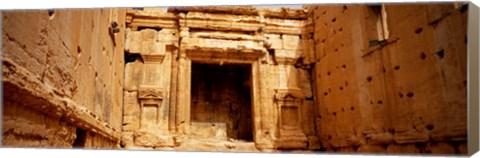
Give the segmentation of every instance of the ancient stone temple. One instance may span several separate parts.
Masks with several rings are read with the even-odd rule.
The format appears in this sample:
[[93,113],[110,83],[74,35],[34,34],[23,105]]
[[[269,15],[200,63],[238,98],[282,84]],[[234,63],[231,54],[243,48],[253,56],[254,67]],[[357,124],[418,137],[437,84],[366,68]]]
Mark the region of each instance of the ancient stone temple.
[[123,128],[126,148],[152,148],[173,147],[184,142],[212,143],[232,140],[241,140],[242,144],[249,149],[271,150],[276,149],[319,149],[318,139],[315,135],[314,122],[313,111],[313,96],[309,74],[315,61],[313,47],[313,20],[305,9],[259,9],[252,7],[233,7],[215,8],[174,8],[165,13],[158,9],[128,10],[126,16],[126,35],[125,50],[130,58],[125,68],[125,75]]
[[2,12],[2,65],[3,99],[2,145],[21,147],[97,148],[120,149],[213,151],[281,151],[402,153],[467,154],[467,33],[468,4],[463,2],[438,4],[368,5],[307,5],[302,8],[257,8],[253,6],[192,7],[72,10],[8,11]]

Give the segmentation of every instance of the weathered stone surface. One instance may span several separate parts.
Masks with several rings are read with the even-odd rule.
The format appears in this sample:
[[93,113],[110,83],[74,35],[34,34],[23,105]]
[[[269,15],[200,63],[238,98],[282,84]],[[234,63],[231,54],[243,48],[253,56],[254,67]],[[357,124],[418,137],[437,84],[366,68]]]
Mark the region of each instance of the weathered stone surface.
[[419,132],[411,130],[410,131],[400,132],[396,132],[394,136],[394,141],[399,144],[412,143],[423,142],[427,142],[429,139],[429,133],[423,132]]
[[60,148],[71,148],[71,145],[75,139],[75,132],[76,128],[61,121],[57,118],[51,118],[26,107],[18,105],[16,107],[11,101],[6,101],[3,105],[4,118],[2,125],[3,138],[2,143],[7,146],[26,147],[46,147],[44,146]]
[[120,141],[121,146],[122,146],[126,149],[132,149],[130,148],[134,147],[134,132],[132,132],[124,131],[123,133],[122,131],[121,143]]
[[290,19],[305,19],[309,18],[308,11],[304,9],[295,9],[283,7],[281,8],[257,8],[257,10],[261,13],[258,13],[266,17],[278,18],[283,19],[283,18]]
[[128,26],[135,30],[138,29],[139,26],[144,27],[151,27],[172,28],[176,28],[177,25],[176,20],[177,16],[175,14],[171,13],[166,13],[161,9],[155,9],[149,8],[149,9],[142,11],[135,10],[129,9],[128,10],[126,14],[126,22],[127,26]]
[[213,31],[215,32],[205,31],[200,31],[198,32],[191,32],[189,36],[193,38],[204,38],[217,39],[236,40],[241,40],[260,41],[264,41],[265,39],[260,36],[254,36],[246,34],[237,33],[227,32]]
[[214,52],[228,52],[232,51],[251,52],[266,52],[266,50],[263,46],[263,43],[254,41],[242,41],[222,40],[218,39],[198,38],[190,38],[188,39],[184,39],[181,44],[185,46],[187,50],[211,51]]
[[[167,36],[165,36],[165,32],[162,33],[152,29],[143,29],[145,30],[137,31],[127,31],[126,44],[125,50],[130,53],[135,53],[143,55],[147,55],[164,56],[167,48],[167,45],[171,45],[175,42],[176,36],[172,36],[173,33],[169,32]],[[169,34],[172,37],[168,37]]]
[[425,149],[426,151],[426,152],[434,154],[455,154],[455,147],[448,143],[440,142],[442,143],[428,143]]
[[253,6],[210,6],[206,7],[175,7],[167,9],[170,12],[202,12],[209,13],[226,14],[230,14],[253,15],[261,15],[265,17],[268,17],[282,19],[307,19],[309,16],[308,10],[302,9],[296,9],[283,7],[281,8],[257,8]]
[[457,146],[458,150],[459,153],[457,154],[468,154],[468,146],[466,142],[464,142],[462,143]]
[[210,13],[229,14],[236,14],[253,15],[257,15],[258,13],[258,8],[251,6],[246,5],[244,6],[210,6],[190,7],[174,7],[168,8],[169,13],[170,12],[201,12]]
[[258,30],[265,25],[259,22],[261,22],[260,18],[257,16],[240,15],[236,15],[220,14],[221,15],[207,13],[195,12],[189,12],[186,16],[187,20],[186,21],[186,27],[202,29],[216,30],[229,31],[239,31],[254,32]]
[[[76,10],[26,11],[9,11],[2,15],[2,35],[3,39],[2,50],[4,93],[4,98],[10,98],[9,104],[4,104],[4,108],[22,106],[33,111],[18,110],[19,114],[3,114],[3,120],[11,123],[11,129],[4,131],[3,145],[10,146],[60,147],[67,148],[74,146],[82,146],[88,148],[117,148],[121,127],[121,111],[123,79],[123,55],[115,55],[123,53],[124,28],[110,35],[110,20],[120,23],[120,27],[124,27],[125,9],[112,9],[110,10],[98,10],[80,11]],[[42,116],[41,120],[46,121],[25,122],[8,119],[23,113],[29,115],[21,116],[29,119],[36,115]],[[38,127],[30,132],[29,127]],[[80,137],[76,133],[85,133]],[[94,22],[93,17],[99,20]],[[15,134],[14,130],[21,132]],[[55,131],[56,135],[51,132]]]
[[366,137],[367,140],[369,144],[375,145],[386,144],[392,144],[393,142],[393,136],[392,134],[388,132],[388,133],[369,134]]
[[223,140],[227,140],[227,124],[225,123],[211,123],[197,122],[193,122],[191,126],[191,132],[189,135],[190,137],[198,139],[210,139]]
[[140,128],[140,120],[138,118],[141,116],[123,116],[123,123],[122,130],[126,132],[128,131],[132,131],[137,130]]
[[164,147],[169,147],[174,146],[174,140],[172,136],[164,135],[160,135],[148,132],[138,131],[134,134],[134,141],[136,146],[151,147],[157,147],[155,146]]
[[[461,141],[467,137],[463,133],[466,121],[465,85],[459,84],[467,78],[461,65],[465,64],[465,39],[465,29],[463,13],[455,9],[454,3],[436,5],[426,4],[415,4],[372,6],[338,5],[326,6],[311,6],[307,8],[313,13],[314,28],[315,54],[316,63],[313,74],[314,80],[314,91],[317,99],[316,106],[316,121],[318,134],[321,141],[336,142],[335,146],[349,146],[337,139],[336,135],[347,133],[354,135],[361,133],[360,139],[366,139],[368,145],[384,145],[389,144],[387,151],[402,153],[419,153],[423,151],[411,143],[442,142],[456,140]],[[387,37],[385,44],[376,44],[371,41],[382,40],[378,36]],[[388,26],[377,21],[388,21]],[[381,16],[383,11],[389,16]],[[447,48],[451,52],[447,58]]]
[[336,136],[332,138],[327,142],[331,145],[328,146],[332,146],[337,148],[340,147],[357,146],[366,145],[365,140],[364,140],[360,137],[348,134],[344,134]]
[[321,148],[321,145],[318,138],[316,137],[318,136],[308,136],[308,149],[311,150],[317,150]]
[[127,91],[133,91],[138,90],[139,85],[143,82],[144,72],[143,74],[144,65],[138,57],[134,62],[127,63],[125,66],[125,74],[129,74],[124,76],[124,90]]
[[378,146],[370,145],[366,145],[364,146],[360,146],[357,150],[357,152],[364,153],[384,153],[386,150],[384,146]]
[[388,146],[386,150],[387,153],[404,154],[420,153],[422,151],[414,144],[396,145],[392,145],[388,145]]
[[[313,96],[312,88],[311,79],[310,75],[308,71],[303,69],[297,69],[299,73],[298,74],[299,78],[298,80],[299,84],[299,88],[301,88],[306,98],[312,98]],[[313,108],[312,109],[313,111]]]
[[352,147],[339,147],[341,148],[336,148],[335,152],[346,153],[354,153],[357,151]]
[[[2,15],[2,49],[3,55],[8,58],[17,61],[19,65],[29,70],[36,76],[40,78],[42,74],[46,69],[47,39],[46,28],[47,30],[48,17],[46,13],[41,11],[33,12],[21,11],[23,12],[4,12]],[[21,29],[25,26],[30,26],[30,29]]]

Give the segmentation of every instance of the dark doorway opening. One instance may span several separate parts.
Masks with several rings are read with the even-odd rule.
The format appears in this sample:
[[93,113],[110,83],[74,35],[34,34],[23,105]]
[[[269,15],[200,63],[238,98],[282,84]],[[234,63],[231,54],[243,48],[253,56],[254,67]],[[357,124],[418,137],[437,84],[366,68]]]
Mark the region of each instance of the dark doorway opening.
[[73,148],[84,148],[86,143],[87,131],[86,131],[82,129],[77,128],[76,131],[76,139],[75,139],[73,144]]
[[225,64],[221,65],[217,64],[192,63],[191,98],[191,118],[192,122],[221,122],[226,124],[226,134],[228,138],[243,140],[248,141],[253,141],[252,117],[251,94],[251,64]]

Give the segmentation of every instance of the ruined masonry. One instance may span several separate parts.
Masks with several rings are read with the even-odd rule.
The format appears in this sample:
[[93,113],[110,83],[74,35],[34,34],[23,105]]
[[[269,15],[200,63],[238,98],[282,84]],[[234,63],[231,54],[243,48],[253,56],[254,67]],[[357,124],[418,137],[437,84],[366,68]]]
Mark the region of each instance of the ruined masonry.
[[75,10],[2,11],[2,78],[4,89],[2,145],[29,147],[94,148],[160,150],[221,151],[274,151],[400,153],[467,154],[466,82],[467,2],[454,3],[390,5],[307,5],[300,9],[284,8],[258,8],[251,6],[197,7],[171,7],[166,10],[150,8]]

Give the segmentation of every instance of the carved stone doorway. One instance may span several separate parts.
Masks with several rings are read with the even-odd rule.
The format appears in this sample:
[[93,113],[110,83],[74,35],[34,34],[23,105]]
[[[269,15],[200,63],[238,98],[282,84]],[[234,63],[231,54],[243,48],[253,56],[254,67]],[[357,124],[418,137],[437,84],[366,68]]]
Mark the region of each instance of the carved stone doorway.
[[251,64],[219,64],[192,62],[191,68],[192,72],[191,79],[191,133],[197,137],[211,139],[232,139],[246,141],[253,141],[252,97],[251,96],[252,89],[251,82]]

